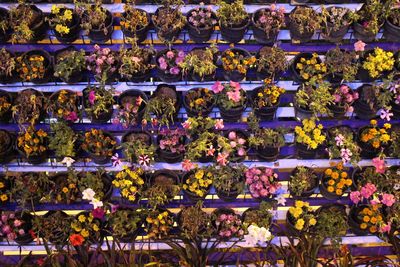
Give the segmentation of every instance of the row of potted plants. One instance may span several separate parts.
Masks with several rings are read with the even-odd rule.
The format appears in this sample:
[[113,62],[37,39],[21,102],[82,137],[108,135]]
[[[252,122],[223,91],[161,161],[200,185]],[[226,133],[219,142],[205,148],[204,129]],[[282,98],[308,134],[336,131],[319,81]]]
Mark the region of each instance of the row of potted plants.
[[[313,8],[306,6],[298,6],[291,11],[286,22],[284,7],[277,8],[275,4],[258,10],[252,14],[247,13],[242,0],[233,1],[229,3],[223,2],[218,3],[218,8],[216,12],[203,4],[189,11],[185,16],[180,10],[184,3],[180,0],[162,0],[160,6],[152,16],[144,10],[135,7],[134,1],[129,1],[124,6],[124,10],[120,22],[121,28],[126,37],[134,37],[140,42],[145,40],[151,24],[153,24],[158,36],[162,40],[170,42],[178,38],[181,31],[187,25],[190,38],[196,42],[204,42],[209,40],[217,23],[221,31],[222,38],[229,42],[236,43],[242,40],[247,28],[252,24],[255,40],[261,43],[273,43],[282,27],[287,25],[290,31],[292,39],[306,42],[310,40],[317,29],[321,30],[325,39],[334,42],[340,42],[352,24],[357,39],[369,42],[374,40],[380,28],[385,25],[385,38],[394,41],[398,41],[400,25],[398,19],[400,12],[396,9],[393,1],[368,0],[359,10],[355,11],[342,7],[321,7],[321,12],[317,13]],[[72,42],[80,37],[80,30],[84,29],[92,41],[99,42],[104,42],[110,39],[113,31],[113,18],[112,13],[102,6],[102,2],[98,0],[91,3],[76,1],[74,10],[63,6],[53,5],[51,12],[47,17],[34,5],[23,3],[8,10],[2,8],[1,13],[2,30],[1,35],[1,40],[6,41],[10,38],[13,43],[17,41],[34,41],[41,40],[46,32],[46,23],[50,25],[57,39],[62,42]]]

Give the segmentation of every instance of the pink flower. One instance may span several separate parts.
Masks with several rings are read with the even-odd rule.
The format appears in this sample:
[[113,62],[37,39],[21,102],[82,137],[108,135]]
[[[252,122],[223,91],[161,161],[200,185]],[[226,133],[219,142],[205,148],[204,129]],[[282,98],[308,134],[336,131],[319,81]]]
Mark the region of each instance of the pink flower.
[[89,103],[93,105],[95,101],[96,97],[95,93],[93,90],[89,92],[89,96],[88,97]]
[[221,153],[219,153],[217,157],[217,163],[220,165],[225,166],[228,162],[227,157],[228,159],[229,154],[225,152]]
[[119,165],[121,165],[121,162],[122,164],[120,157],[119,159],[119,155],[120,154],[116,153],[111,157],[113,167],[115,167]]
[[178,75],[180,73],[180,69],[178,67],[174,67],[170,69],[170,73],[174,75]]
[[215,129],[220,130],[222,130],[224,127],[223,119],[217,119],[215,122]]
[[389,233],[391,230],[391,222],[387,223],[389,224],[385,224],[380,227],[379,232],[384,233]]
[[361,200],[361,193],[358,191],[354,191],[350,193],[350,198],[351,200],[354,204],[358,204]]
[[232,131],[230,132],[229,132],[228,136],[230,140],[232,140],[236,139],[236,132]]
[[227,92],[228,99],[236,103],[238,103],[240,101],[241,97],[240,91],[231,91]]
[[236,90],[240,90],[241,88],[239,83],[238,82],[230,81],[230,86]]
[[19,229],[18,232],[19,235],[24,235],[25,233],[24,229]]
[[344,136],[342,134],[338,134],[335,138],[336,144],[338,146],[342,146],[344,142]]
[[2,232],[5,234],[9,234],[11,231],[11,227],[8,225],[4,225],[2,228]]
[[222,82],[217,81],[217,83],[216,81],[212,87],[213,92],[217,94],[221,92],[222,90],[223,92],[224,86],[220,83]]
[[101,219],[104,217],[105,213],[105,211],[104,210],[100,208],[95,208],[97,209],[92,210],[92,214],[94,218]]
[[75,121],[79,118],[78,117],[75,111],[73,111],[69,113],[66,119],[66,120],[74,122]]
[[239,148],[237,152],[239,156],[245,156],[246,154],[246,150],[243,148]]
[[206,155],[209,156],[214,156],[215,150],[212,145],[211,145],[209,149],[207,151]]
[[375,193],[377,189],[375,185],[371,183],[367,183],[366,185],[361,188],[361,192],[360,192],[362,197],[365,198],[369,198]]
[[17,219],[14,221],[14,226],[17,227],[21,226],[22,225],[22,221]]
[[182,127],[185,129],[187,129],[187,130],[191,128],[191,122],[190,121],[186,121],[182,123]]
[[382,175],[385,171],[385,162],[384,160],[379,158],[380,157],[375,157],[377,158],[373,158],[372,161],[373,165],[376,169],[376,173],[381,173]]
[[195,165],[188,159],[184,160],[182,163],[182,167],[185,171],[189,171],[195,167]]
[[389,207],[391,207],[396,201],[395,197],[393,196],[395,195],[384,193],[382,196],[382,203]]
[[333,97],[334,95],[334,100],[337,104],[338,103],[341,101],[341,96],[339,94],[334,94]]
[[175,55],[173,51],[169,51],[166,53],[166,57],[169,59],[175,58],[174,57]]
[[273,170],[270,168],[266,168],[265,171],[265,173],[267,176],[271,176],[273,174]]
[[365,48],[366,44],[360,40],[355,43],[354,44],[354,50],[357,52],[361,52],[365,50]]
[[236,141],[241,145],[244,145],[246,142],[246,140],[242,138],[240,138]]
[[15,240],[17,236],[16,235],[16,234],[12,232],[12,233],[7,234],[7,239],[10,240]]
[[380,115],[381,119],[383,119],[389,121],[392,119],[390,118],[394,115],[391,111],[390,113],[390,109],[381,109],[380,111]]
[[346,85],[342,85],[340,86],[340,90],[343,94],[347,94],[349,91],[349,87]]
[[235,141],[231,141],[230,144],[231,147],[234,148],[238,145],[237,144]]

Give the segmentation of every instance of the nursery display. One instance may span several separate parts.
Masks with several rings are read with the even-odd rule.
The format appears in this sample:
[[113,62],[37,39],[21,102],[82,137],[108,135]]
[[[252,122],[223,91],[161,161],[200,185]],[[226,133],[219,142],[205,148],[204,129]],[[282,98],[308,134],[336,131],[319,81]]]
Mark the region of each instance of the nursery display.
[[217,16],[221,30],[221,34],[223,39],[227,41],[232,43],[236,43],[243,39],[245,33],[250,22],[250,18],[246,11],[242,0],[237,0],[230,3],[219,1],[219,7],[217,11]]

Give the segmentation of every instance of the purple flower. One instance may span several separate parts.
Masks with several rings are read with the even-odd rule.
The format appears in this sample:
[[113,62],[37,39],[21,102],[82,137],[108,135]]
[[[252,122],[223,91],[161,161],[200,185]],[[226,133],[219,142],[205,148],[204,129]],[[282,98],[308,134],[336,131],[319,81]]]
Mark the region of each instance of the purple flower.
[[165,70],[166,70],[168,66],[166,62],[162,62],[164,63],[160,63],[160,69]]
[[180,69],[178,67],[174,67],[170,69],[170,73],[174,75],[178,75],[180,73]]
[[78,117],[75,111],[73,111],[69,113],[66,119],[66,120],[74,122],[75,121],[79,118]]
[[185,54],[181,49],[178,53],[178,57],[184,58],[185,56]]
[[100,58],[99,57],[96,61],[97,66],[98,65],[102,65],[104,63],[102,59]]
[[93,105],[95,101],[96,97],[95,93],[93,90],[89,92],[89,94],[88,99],[90,104]]

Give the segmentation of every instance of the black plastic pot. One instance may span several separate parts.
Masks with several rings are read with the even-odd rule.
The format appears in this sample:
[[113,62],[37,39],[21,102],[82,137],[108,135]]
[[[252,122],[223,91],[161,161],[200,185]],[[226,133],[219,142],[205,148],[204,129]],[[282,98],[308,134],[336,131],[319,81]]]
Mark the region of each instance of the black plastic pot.
[[136,115],[136,119],[135,119],[138,124],[140,124],[142,120],[146,104],[148,100],[147,96],[144,92],[139,90],[132,89],[130,90],[124,91],[118,98],[118,104],[121,111],[124,107],[123,108],[124,103],[127,103],[124,100],[124,98],[135,98],[139,96],[143,99],[143,101]]
[[31,25],[29,25],[30,30],[34,31],[33,32],[33,37],[28,41],[33,42],[34,42],[42,40],[46,35],[47,29],[47,23],[45,22],[44,15],[41,9],[40,9],[35,5],[29,5],[32,10],[32,11],[38,14],[35,21],[33,21]]
[[[190,76],[192,79],[193,80],[198,82],[213,81],[215,80],[216,72],[216,70],[214,70],[214,72],[210,74],[201,76],[198,74],[192,71],[191,70]],[[203,59],[203,54],[205,50],[204,48],[195,48],[189,53],[192,54],[196,55],[200,58],[198,59]],[[214,54],[213,57],[213,61],[214,65],[216,65],[218,57],[217,54]]]
[[294,97],[294,105],[295,115],[296,119],[300,120],[307,119],[312,117],[314,113],[311,111],[300,107],[297,103]]
[[[162,32],[162,29],[155,22],[154,16],[158,16],[158,14],[160,10],[160,8],[158,8],[155,13],[153,17],[152,15],[152,21],[155,29],[157,33],[158,38],[161,40],[169,41],[170,42],[178,38],[182,30],[183,29],[177,29],[171,30],[167,32]],[[171,10],[170,12],[172,12]]]
[[[4,43],[8,41],[12,32],[12,30],[10,28],[5,31],[0,31],[0,43]],[[8,10],[4,8],[0,8],[0,16],[1,20],[9,21],[9,14]]]
[[[327,22],[327,28],[322,30],[322,34],[325,40],[326,40],[333,43],[340,43],[348,31],[348,30],[350,26],[349,22],[348,24],[343,26],[337,30],[334,30],[334,26],[333,23],[329,22]],[[328,7],[327,10],[329,12],[331,11],[332,7]]]
[[[181,71],[180,73],[176,75],[168,73],[167,73],[159,67],[158,60],[162,55],[166,54],[169,50],[168,49],[164,49],[160,51],[159,51],[156,56],[155,58],[157,67],[156,69],[157,71],[157,77],[161,79],[160,80],[166,83],[172,83],[177,82],[181,80],[182,76]],[[171,49],[172,51],[177,52],[176,49]]]
[[[198,112],[191,108],[185,95],[191,91],[199,90],[203,88],[193,88],[191,89],[183,95],[183,105],[189,117],[196,117],[200,116],[205,117],[209,115],[214,107],[216,102],[216,100],[215,95],[212,101],[207,108],[199,112]],[[210,91],[211,93],[213,92],[211,91]]]
[[[176,86],[172,85],[164,84],[159,84],[151,97],[161,97],[170,98],[175,100],[175,113],[173,116],[175,121],[177,118],[177,116],[180,109],[182,105],[182,99],[180,95],[178,93],[176,89]],[[162,116],[164,114],[154,114],[157,118]]]
[[105,23],[106,32],[105,34],[104,29],[91,29],[88,34],[88,36],[91,42],[98,43],[103,43],[109,40],[110,39],[113,32],[113,17],[111,13],[111,12],[106,9],[105,8],[106,15],[107,17]]
[[13,99],[12,95],[8,92],[0,89],[0,97],[5,97],[7,100],[11,105],[11,106],[8,111],[4,112],[0,117],[0,123],[9,123],[12,117],[12,112],[11,108],[13,104]]
[[[165,169],[161,169],[156,171],[149,177],[148,186],[153,186],[159,182],[161,180],[157,180],[161,177],[166,177],[166,179],[171,179],[174,183],[175,185],[179,185],[180,183],[180,178],[177,173],[171,170]],[[168,200],[172,200],[175,196],[176,195],[167,195]]]
[[[212,34],[214,31],[214,26],[205,28],[200,28],[196,27],[189,22],[189,18],[193,10],[194,12],[195,10],[196,9],[191,9],[191,10],[187,12],[186,18],[188,23],[187,22],[188,33],[191,40],[192,40],[196,43],[200,43],[207,42],[210,38]],[[216,16],[214,12],[212,12],[212,18],[216,20]],[[204,10],[206,9],[204,8],[199,8]]]
[[[223,75],[225,80],[228,81],[240,82],[246,78],[246,74],[243,74],[236,70],[230,71],[226,71],[224,67],[223,69]],[[251,55],[247,50],[240,48],[230,48],[223,52],[222,58],[227,51],[231,51],[235,53],[235,54],[238,53],[242,55],[246,58],[250,58],[251,56]]]
[[230,109],[228,110],[225,109],[221,106],[219,106],[220,114],[224,121],[227,122],[236,122],[240,121],[243,113],[246,108],[246,105],[243,105],[245,106]]
[[[36,97],[40,97],[44,100],[44,96],[43,92],[36,90],[32,88],[28,88],[18,92],[16,99],[15,97],[14,105],[18,104],[19,105],[23,106],[24,104],[25,103],[20,103],[20,99],[19,99],[21,94],[25,94],[27,92],[32,92]],[[44,109],[41,109],[40,112],[39,118],[37,118],[34,122],[36,123],[44,120],[46,114]],[[24,118],[23,124],[24,123],[28,123],[32,118],[30,115],[28,118]],[[18,112],[14,115],[14,119],[18,122],[20,118],[19,117]],[[44,104],[42,100],[42,106],[45,106],[45,102]],[[30,109],[33,110],[33,109],[34,108]]]
[[[194,193],[189,191],[190,190],[183,190],[185,196],[192,202],[196,203],[200,200],[206,199],[205,198],[208,194],[211,188],[211,185],[210,185],[206,194],[204,195],[206,196],[201,197]],[[182,184],[186,184],[186,181],[190,175],[193,175],[195,171],[193,170],[190,171],[185,173],[182,178]]]
[[[87,114],[90,119],[92,123],[105,123],[112,119],[111,118],[113,114],[113,106],[110,106],[108,110],[97,115],[93,114]],[[90,108],[90,104],[88,101],[88,92],[89,88],[85,88],[83,91],[83,104],[85,108]]]
[[10,133],[6,130],[0,129],[0,133],[5,136],[4,137],[0,139],[1,150],[0,153],[0,164],[2,164],[10,162],[13,158],[14,154],[15,140],[15,136]]
[[[74,110],[68,110],[70,111],[74,111],[78,116],[79,109],[80,99],[76,94],[75,92],[70,90],[64,89],[57,91],[52,94],[51,95],[49,99],[50,102],[53,103],[57,103],[58,99],[58,97],[61,91],[66,91],[68,96],[76,96],[76,98]],[[63,119],[60,118],[55,115],[57,114],[52,114],[49,110],[49,115],[53,118],[57,118],[58,121]],[[72,123],[76,121],[66,121]]]
[[33,241],[33,239],[29,231],[32,230],[32,222],[33,216],[28,212],[22,212],[24,213],[18,212],[16,215],[17,218],[21,218],[21,220],[25,222],[23,229],[24,229],[25,233],[25,234],[16,238],[15,241],[18,244],[22,246],[25,245],[27,245]]
[[307,149],[309,148],[305,145],[299,143],[295,143],[296,147],[296,149],[298,157],[302,158],[303,159],[315,159],[318,153],[318,148],[316,149]]
[[384,25],[384,35],[385,39],[391,42],[400,42],[400,27],[392,23],[390,16],[390,14],[386,21]]
[[48,155],[47,151],[44,152],[39,155],[32,156],[28,157],[26,156],[25,152],[21,151],[18,147],[16,149],[19,153],[29,164],[36,165],[43,163],[47,159],[47,155]]
[[[305,53],[301,53],[297,54],[293,60],[292,64],[290,66],[291,73],[293,74],[293,78],[298,82],[301,83],[306,82],[306,80],[300,76],[299,72],[296,69],[296,64],[300,62],[301,58],[310,59],[313,57],[312,53],[304,52]],[[322,62],[319,56],[316,61],[320,64]]]
[[[315,189],[318,187],[319,181],[318,175],[316,173],[317,177],[314,185],[310,184],[308,190],[305,190],[300,196],[296,196],[291,193],[293,192],[290,192],[290,189],[288,189],[290,193],[291,196],[295,199],[307,198],[311,196],[311,195],[315,193]],[[295,175],[297,171],[297,166],[296,168],[292,170],[291,175],[293,176]],[[310,169],[309,167],[302,166],[305,167],[303,168]],[[290,184],[290,179],[289,181],[289,186]]]
[[[146,15],[148,23],[147,25],[139,29],[135,29],[137,30],[134,32],[128,30],[122,25],[121,24],[121,29],[124,35],[124,37],[132,38],[136,37],[137,39],[137,43],[141,43],[145,40],[146,40],[149,28],[150,28],[150,16],[145,10],[136,8],[138,9],[135,10],[142,12],[144,12]],[[124,18],[126,15],[125,11],[122,15]]]
[[276,39],[279,32],[279,29],[274,32],[270,32],[267,36],[267,33],[261,28],[256,25],[256,22],[259,18],[259,13],[263,10],[269,10],[269,8],[263,8],[257,10],[253,13],[251,18],[252,24],[253,34],[254,38],[258,43],[263,44],[270,44],[274,43]]
[[[217,195],[219,199],[221,199],[226,202],[231,202],[235,201],[238,196],[242,193],[242,190],[234,190],[228,191],[220,190],[217,188],[215,188],[216,192]],[[239,179],[243,181],[245,179],[243,174]]]
[[337,119],[335,120],[344,119],[346,116],[346,109],[343,107],[336,105],[330,105],[329,108],[333,114],[332,119]]
[[358,22],[354,22],[353,25],[354,35],[355,39],[360,40],[367,43],[369,42],[373,42],[375,40],[376,36],[374,33],[366,31],[364,27],[359,23]]
[[351,207],[348,218],[348,223],[350,227],[352,232],[357,235],[364,236],[369,234],[369,232],[365,230],[362,230],[359,226],[361,223],[357,217],[357,213],[358,213],[364,208],[369,206],[367,205],[358,205],[360,206],[355,206]]
[[43,77],[44,78],[38,78],[32,79],[28,82],[31,82],[37,84],[41,84],[49,82],[52,79],[53,75],[53,58],[47,51],[40,49],[34,49],[36,50],[31,50],[22,54],[22,58],[27,58],[30,56],[37,55],[42,56],[44,57],[45,71]]
[[[58,33],[54,28],[53,32],[57,40],[61,42],[62,43],[69,43],[73,42],[80,37],[81,26],[80,25],[81,21],[79,16],[74,11],[72,14],[72,22],[67,25],[69,29],[70,30],[68,34],[62,34]],[[65,12],[63,11],[67,8],[60,8],[60,12]]]
[[[95,163],[99,165],[103,165],[109,163],[111,160],[111,156],[102,156],[94,155],[93,153],[89,152],[88,153],[90,157],[93,161]],[[112,139],[115,140],[115,138],[110,133],[103,131],[103,134],[108,136]],[[116,149],[114,146],[114,150]]]
[[[77,49],[73,46],[68,46],[68,47],[61,49],[55,52],[54,62],[55,64],[56,65],[60,63],[62,58],[72,51],[77,51]],[[60,77],[61,80],[66,83],[71,84],[80,82],[83,78],[83,75],[84,71],[79,70],[75,70],[77,71],[74,71],[68,80],[67,80],[62,77]]]
[[257,156],[263,160],[267,161],[268,162],[276,161],[278,159],[280,152],[280,147],[257,147],[256,150]]
[[[253,109],[256,116],[262,121],[273,121],[275,117],[275,115],[280,103],[279,99],[278,102],[274,105],[276,106],[269,107],[257,108],[253,106]],[[264,88],[262,87],[258,87],[253,90],[253,99],[256,95],[258,90]]]
[[381,151],[381,150],[379,147],[378,149],[373,147],[373,146],[368,143],[362,142],[361,139],[361,133],[365,130],[372,127],[368,126],[364,126],[358,130],[357,139],[358,144],[361,149],[360,155],[364,158],[371,159],[377,156]]
[[220,27],[221,35],[224,40],[229,42],[232,43],[236,43],[240,42],[243,38],[250,23],[250,19],[249,17],[239,25],[230,26],[226,26],[219,23]]
[[377,117],[377,113],[378,109],[376,108],[371,108],[371,106],[363,99],[364,89],[365,88],[373,85],[368,84],[364,84],[357,89],[357,90],[359,94],[359,98],[354,102],[354,110],[357,115],[358,118],[365,120],[369,120]]
[[[180,153],[176,152],[174,153],[166,150],[162,150],[162,149],[158,147],[157,151],[158,157],[161,161],[163,161],[167,163],[175,163],[180,162],[182,161],[184,156],[184,152]],[[184,136],[182,136],[183,140],[183,144],[187,143],[186,142],[186,137]],[[157,144],[159,144],[161,138],[158,135],[157,140]]]
[[[294,21],[290,21],[289,24],[289,28],[290,34],[292,41],[295,41],[303,43],[308,42],[311,40],[316,30],[306,31],[302,33],[301,33],[299,29],[299,25],[295,22]],[[296,8],[291,11],[294,12],[299,7],[296,7]]]
[[393,113],[393,119],[399,119],[400,117],[400,104],[392,103],[391,107],[392,106],[391,112]]

